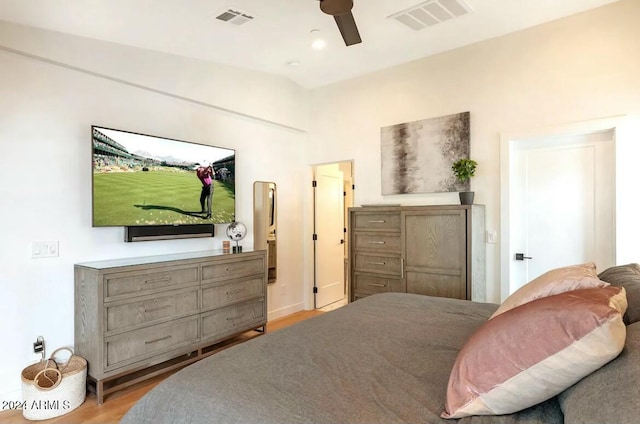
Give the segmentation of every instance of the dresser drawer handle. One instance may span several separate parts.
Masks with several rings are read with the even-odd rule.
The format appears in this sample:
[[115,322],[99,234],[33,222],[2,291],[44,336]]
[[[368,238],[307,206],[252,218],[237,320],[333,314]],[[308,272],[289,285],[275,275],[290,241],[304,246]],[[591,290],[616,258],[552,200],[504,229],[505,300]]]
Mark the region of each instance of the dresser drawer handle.
[[372,223],[384,223],[387,221],[383,220],[370,220],[367,222]]
[[225,319],[228,321],[235,321],[235,320],[243,318],[243,315],[236,315],[238,316],[228,317]]
[[165,309],[169,308],[173,305],[167,305],[163,306],[147,309],[144,310],[145,313],[149,313],[154,312]]
[[385,241],[370,241],[367,243],[372,244],[385,244]]
[[234,296],[238,295],[243,294],[245,293],[246,289],[242,288],[237,288],[239,289],[230,290],[226,292],[226,295],[229,296]]
[[373,265],[386,265],[386,263],[384,262],[368,262],[368,264]]
[[369,283],[366,285],[373,287],[384,287],[388,286],[386,284],[374,283]]
[[165,277],[156,279],[145,280],[144,283],[145,284],[157,283],[159,282],[168,283],[171,279],[170,275]]
[[173,336],[169,335],[161,338],[160,338],[148,341],[145,341],[145,344],[152,344],[166,340],[170,339]]

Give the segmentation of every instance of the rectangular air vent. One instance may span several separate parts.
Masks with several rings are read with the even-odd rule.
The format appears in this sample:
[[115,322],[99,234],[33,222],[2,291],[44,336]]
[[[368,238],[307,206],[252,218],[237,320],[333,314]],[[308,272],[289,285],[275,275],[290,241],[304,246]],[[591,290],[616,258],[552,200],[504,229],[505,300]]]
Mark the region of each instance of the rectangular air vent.
[[429,0],[425,2],[389,16],[389,18],[392,18],[414,30],[419,30],[455,18],[462,16],[471,12],[471,8],[462,0]]
[[254,17],[240,11],[232,9],[229,9],[215,17],[216,19],[237,25],[241,25],[254,19]]

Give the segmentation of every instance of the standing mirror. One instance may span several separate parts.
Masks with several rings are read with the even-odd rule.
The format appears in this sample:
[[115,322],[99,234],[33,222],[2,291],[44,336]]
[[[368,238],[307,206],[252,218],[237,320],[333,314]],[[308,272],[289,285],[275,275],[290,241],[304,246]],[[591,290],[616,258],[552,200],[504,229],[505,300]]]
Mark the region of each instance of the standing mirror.
[[272,283],[276,282],[277,270],[276,215],[277,214],[276,197],[276,184],[273,182],[255,181],[254,186],[254,250],[268,250],[268,283]]

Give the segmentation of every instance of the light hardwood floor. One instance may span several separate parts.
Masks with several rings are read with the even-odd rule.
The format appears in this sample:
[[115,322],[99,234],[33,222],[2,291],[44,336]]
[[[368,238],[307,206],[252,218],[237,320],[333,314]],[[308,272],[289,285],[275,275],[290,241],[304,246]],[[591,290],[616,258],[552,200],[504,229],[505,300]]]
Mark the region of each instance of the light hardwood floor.
[[[102,405],[97,405],[93,394],[88,395],[85,403],[72,412],[53,419],[37,421],[44,424],[54,423],[58,424],[93,423],[97,424],[118,423],[122,417],[141,397],[176,370],[156,377],[108,396]],[[323,312],[317,311],[302,311],[268,322],[267,327],[267,332],[275,331],[312,317],[317,316]],[[10,424],[29,423],[33,422],[24,418],[20,410],[0,412],[0,424]],[[248,332],[220,346],[220,350],[243,341],[259,336],[258,332]]]

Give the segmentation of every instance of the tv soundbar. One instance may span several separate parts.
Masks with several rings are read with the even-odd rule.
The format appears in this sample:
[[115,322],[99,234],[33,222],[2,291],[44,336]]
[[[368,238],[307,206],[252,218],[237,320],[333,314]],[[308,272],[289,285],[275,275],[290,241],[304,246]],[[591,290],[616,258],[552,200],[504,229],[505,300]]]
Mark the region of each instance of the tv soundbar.
[[125,242],[146,241],[205,237],[213,237],[215,234],[215,226],[212,224],[190,224],[188,225],[172,225],[150,226],[129,226],[125,227]]

